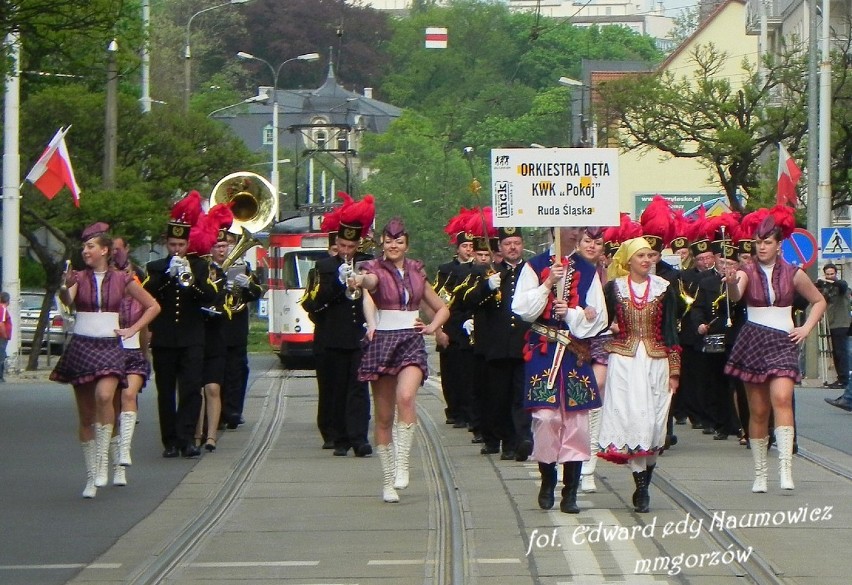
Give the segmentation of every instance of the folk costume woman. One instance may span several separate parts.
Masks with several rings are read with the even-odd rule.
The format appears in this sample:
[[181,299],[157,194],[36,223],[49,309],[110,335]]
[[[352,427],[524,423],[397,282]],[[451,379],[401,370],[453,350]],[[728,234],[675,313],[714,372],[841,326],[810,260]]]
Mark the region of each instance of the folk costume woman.
[[[87,482],[83,495],[84,499],[96,496],[96,488],[107,485],[110,441],[115,420],[114,397],[117,389],[126,386],[126,359],[121,340],[132,337],[151,322],[160,310],[159,304],[127,272],[117,270],[109,265],[112,242],[107,233],[109,226],[104,223],[97,223],[84,230],[82,256],[87,269],[66,273],[61,291],[63,303],[75,304],[77,313],[71,341],[50,376],[50,380],[73,385],[79,417],[79,438],[83,448],[87,472]],[[119,312],[125,294],[129,294],[143,306],[144,310],[136,321],[124,328],[120,327]]]
[[664,447],[668,414],[672,393],[677,391],[680,369],[680,356],[677,341],[677,292],[666,279],[650,273],[657,255],[642,236],[622,242],[608,269],[610,279],[605,288],[607,311],[612,318],[613,337],[605,346],[609,354],[606,384],[607,397],[604,403],[599,441],[601,449],[600,457],[619,464],[629,463],[636,487],[632,500],[636,512],[645,513],[649,511],[649,486],[657,455]]
[[[416,427],[416,393],[428,374],[424,336],[434,333],[449,317],[448,309],[428,283],[421,261],[407,258],[408,234],[401,220],[393,218],[382,231],[383,258],[365,262],[361,267],[362,273],[349,279],[350,286],[362,287],[369,292],[376,310],[368,312],[368,328],[371,334],[358,371],[359,380],[372,382],[375,422],[374,436],[383,472],[383,501],[399,502],[397,490],[407,488],[409,481],[409,456]],[[419,318],[421,307],[435,315],[427,326]],[[399,410],[395,446],[392,441],[395,413]]]
[[[818,323],[826,308],[826,300],[803,271],[785,261],[781,255],[781,244],[795,229],[792,207],[777,206],[769,211],[762,209],[752,213],[764,215],[755,233],[754,262],[741,264],[740,269],[727,276],[728,290],[731,301],[745,300],[747,319],[736,339],[724,372],[743,381],[747,392],[749,409],[749,435],[756,476],[751,490],[756,493],[767,492],[767,475],[768,423],[770,412],[774,412],[776,442],[779,453],[780,489],[794,490],[791,467],[794,435],[793,400],[794,384],[802,379],[799,368],[799,346]],[[795,327],[792,318],[792,307],[796,292],[813,306],[803,326]]]
[[557,464],[563,464],[562,513],[579,513],[576,500],[582,463],[590,458],[589,411],[602,405],[591,364],[588,342],[584,339],[592,337],[606,328],[607,319],[600,280],[595,267],[574,252],[579,234],[579,228],[561,228],[562,249],[565,255],[556,262],[548,251],[530,259],[520,271],[511,310],[532,325],[525,350],[525,407],[531,411],[534,444],[532,458],[538,462],[541,479],[538,502],[541,509],[550,509],[554,504],[554,491],[557,481]]

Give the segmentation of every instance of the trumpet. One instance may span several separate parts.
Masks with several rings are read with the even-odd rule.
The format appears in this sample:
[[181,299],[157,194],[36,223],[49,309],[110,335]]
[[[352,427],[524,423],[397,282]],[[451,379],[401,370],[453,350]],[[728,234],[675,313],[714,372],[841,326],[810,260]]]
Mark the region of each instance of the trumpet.
[[242,235],[222,263],[221,268],[225,273],[227,278],[227,282],[226,286],[229,291],[225,298],[225,309],[230,313],[239,312],[245,309],[247,304],[242,297],[242,288],[234,285],[237,275],[246,273],[246,263],[242,258],[246,251],[255,246],[262,245],[258,239],[254,238],[247,228],[243,225],[242,230]]
[[170,263],[169,270],[169,274],[177,279],[180,286],[189,287],[194,284],[195,279],[188,260],[184,257],[174,256]]
[[347,287],[345,293],[346,298],[350,300],[357,300],[361,298],[362,292],[360,288],[349,285],[349,280],[355,276],[354,263],[353,259],[347,257],[344,261],[345,268],[344,271],[344,278]]

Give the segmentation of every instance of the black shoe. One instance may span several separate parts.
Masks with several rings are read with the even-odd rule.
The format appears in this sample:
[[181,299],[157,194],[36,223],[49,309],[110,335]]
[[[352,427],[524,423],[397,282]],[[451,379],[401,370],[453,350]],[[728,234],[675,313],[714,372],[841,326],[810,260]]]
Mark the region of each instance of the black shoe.
[[712,427],[708,426],[704,426],[702,430],[702,434],[705,435],[712,435],[716,432]]
[[516,455],[515,451],[503,451],[501,454],[500,459],[508,461],[509,460],[514,460],[516,456]]
[[453,424],[453,428],[462,428],[466,429],[467,428],[467,424],[464,420],[458,419],[456,420],[455,420]]
[[582,465],[582,462],[575,462],[563,463],[563,482],[564,486],[561,491],[562,498],[560,502],[560,511],[569,514],[578,514],[580,509],[577,503],[577,493],[579,485]]
[[538,496],[538,504],[541,509],[548,510],[552,508],[555,502],[554,491],[557,481],[557,472],[555,463],[545,464],[547,463],[538,463],[541,479],[540,488]]
[[335,447],[333,454],[335,456],[343,456],[343,457],[347,456],[349,448],[348,446],[341,446],[339,447]]
[[456,419],[454,417],[450,417],[448,416],[445,421],[445,424],[449,425],[453,425],[456,423]]
[[332,440],[325,440],[322,445],[322,449],[326,450],[330,450],[335,448],[334,443]]
[[176,458],[179,456],[179,452],[176,446],[169,446],[164,449],[162,456],[164,458]]
[[829,398],[824,399],[826,403],[846,411],[852,411],[852,403],[849,402],[843,399],[842,395],[836,399],[827,399]]
[[499,446],[486,444],[480,449],[480,454],[485,455],[496,454],[500,452]]
[[686,425],[687,423],[687,418],[685,417],[681,417],[683,418],[676,418],[675,420],[675,424],[678,425]]
[[636,489],[633,494],[632,501],[634,505],[634,511],[638,513],[648,513],[650,500],[648,488],[649,478],[649,474],[646,468],[646,471],[638,472],[633,472],[634,481],[636,486]]
[[697,430],[705,429],[703,424],[699,422],[694,422],[696,423],[692,423],[691,428]]
[[236,414],[232,414],[227,418],[226,426],[228,430],[236,430],[240,423],[240,415]]
[[728,434],[721,431],[716,431],[713,436],[714,441],[715,440],[727,440],[728,436]]
[[181,456],[184,458],[196,458],[200,456],[201,452],[199,448],[193,444],[189,443],[181,451]]
[[481,433],[474,433],[474,435],[472,439],[471,438],[471,443],[475,444],[479,444],[484,442],[484,439]]
[[835,389],[845,389],[847,386],[847,384],[842,382],[838,380],[838,381],[835,382],[829,385],[828,388]]
[[372,446],[368,443],[363,443],[356,446],[353,450],[356,457],[366,457],[372,454],[373,452]]
[[524,439],[520,441],[515,451],[515,460],[521,462],[526,461],[532,453],[533,445],[532,441]]

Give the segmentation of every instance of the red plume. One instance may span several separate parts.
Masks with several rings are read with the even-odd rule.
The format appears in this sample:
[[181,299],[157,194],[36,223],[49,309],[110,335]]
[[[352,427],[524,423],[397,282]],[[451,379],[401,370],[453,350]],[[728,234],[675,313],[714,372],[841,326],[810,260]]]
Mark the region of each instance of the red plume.
[[699,206],[696,216],[691,223],[687,224],[687,231],[686,236],[690,243],[693,243],[706,238],[706,211],[703,206]]
[[640,217],[643,234],[660,237],[664,244],[668,244],[672,238],[672,216],[671,203],[665,198],[660,195],[656,195],[643,212]]
[[347,193],[339,190],[337,197],[343,200],[343,204],[324,215],[321,224],[320,228],[322,232],[333,232],[337,231],[339,227],[341,210],[345,207],[351,206],[354,202],[353,198]]
[[468,232],[477,237],[493,237],[497,235],[497,231],[493,224],[493,216],[491,207],[483,207],[480,213],[479,208],[475,207],[468,211],[461,231]]
[[735,237],[736,241],[745,240],[754,240],[756,232],[768,213],[767,208],[762,208],[747,214],[743,217],[738,229],[735,233]]
[[344,204],[340,211],[340,222],[347,224],[359,224],[362,226],[361,237],[366,237],[371,227],[375,217],[375,210],[374,197],[370,194],[366,194],[363,199],[349,205]]
[[792,234],[796,227],[795,220],[795,209],[786,205],[776,205],[769,210],[769,213],[774,220],[776,227],[780,229],[780,236],[781,240],[788,238]]
[[460,232],[466,231],[466,224],[469,218],[471,211],[463,207],[461,207],[458,214],[450,219],[444,229],[445,232],[450,236],[452,244],[455,244],[455,236]]
[[203,212],[201,195],[198,191],[194,190],[188,193],[182,200],[177,202],[173,207],[170,215],[172,220],[180,221],[193,227]]
[[688,239],[687,233],[689,230],[690,221],[685,217],[683,209],[677,209],[673,211],[672,224],[672,239],[679,237],[685,237]]
[[214,206],[208,211],[207,216],[210,221],[217,227],[217,232],[221,229],[226,229],[230,228],[234,220],[234,216],[231,209],[230,204],[221,203]]
[[219,227],[211,217],[205,214],[201,214],[194,225],[190,228],[189,241],[187,249],[188,254],[208,255],[217,241]]
[[627,240],[642,236],[642,227],[640,223],[632,220],[628,214],[624,213],[621,216],[621,222],[619,228],[619,241],[623,243]]
[[725,235],[726,239],[732,239],[734,231],[738,229],[740,216],[738,213],[730,212],[717,215],[712,217],[707,220],[707,229],[713,240],[721,239],[721,227],[725,226]]

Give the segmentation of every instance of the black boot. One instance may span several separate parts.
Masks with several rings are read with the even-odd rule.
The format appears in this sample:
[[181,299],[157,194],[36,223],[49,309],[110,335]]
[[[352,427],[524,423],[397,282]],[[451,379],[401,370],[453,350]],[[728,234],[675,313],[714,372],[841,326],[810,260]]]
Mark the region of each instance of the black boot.
[[577,493],[581,476],[582,462],[577,461],[563,464],[563,480],[564,486],[561,493],[562,497],[560,504],[560,510],[564,513],[573,514],[577,514],[580,510],[577,504]]
[[645,513],[649,512],[649,508],[650,498],[648,490],[648,486],[649,472],[647,470],[639,472],[633,472],[633,476],[636,487],[633,497],[634,511],[638,513]]
[[541,477],[541,481],[540,490],[538,496],[538,504],[541,509],[549,510],[553,507],[555,499],[554,496],[554,491],[557,481],[557,472],[555,463],[543,463],[539,462],[538,465]]

